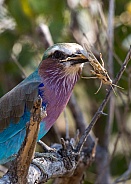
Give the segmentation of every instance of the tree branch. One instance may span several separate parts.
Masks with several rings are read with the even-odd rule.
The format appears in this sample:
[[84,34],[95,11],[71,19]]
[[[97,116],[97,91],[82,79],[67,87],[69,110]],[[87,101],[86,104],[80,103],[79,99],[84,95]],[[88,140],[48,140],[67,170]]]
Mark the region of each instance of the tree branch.
[[[97,121],[99,117],[103,114],[104,114],[103,111],[106,105],[109,100],[112,90],[112,87],[110,87],[105,98],[101,104],[97,111],[92,119],[91,123],[89,125],[86,129],[84,133],[80,139],[80,140],[77,146],[77,151],[80,152],[83,147],[84,144],[89,134],[89,133]],[[113,83],[116,84],[117,84],[126,68],[128,63],[131,58],[131,46],[128,52],[124,62],[122,66]]]

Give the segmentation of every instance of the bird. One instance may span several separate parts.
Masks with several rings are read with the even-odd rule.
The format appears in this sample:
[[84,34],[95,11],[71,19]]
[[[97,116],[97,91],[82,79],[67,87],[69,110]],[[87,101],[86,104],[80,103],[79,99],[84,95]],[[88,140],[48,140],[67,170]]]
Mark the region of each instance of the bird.
[[50,47],[45,51],[41,62],[36,70],[26,78],[10,91],[0,98],[0,164],[3,164],[14,159],[16,156],[24,140],[26,133],[26,124],[30,121],[31,111],[34,102],[37,97],[40,96],[42,100],[42,108],[46,109],[47,116],[42,119],[40,123],[40,128],[37,141],[39,141],[49,130],[55,122],[66,106],[70,98],[73,89],[76,83],[80,77],[84,63],[87,62],[87,53],[82,46],[76,43],[58,43]]

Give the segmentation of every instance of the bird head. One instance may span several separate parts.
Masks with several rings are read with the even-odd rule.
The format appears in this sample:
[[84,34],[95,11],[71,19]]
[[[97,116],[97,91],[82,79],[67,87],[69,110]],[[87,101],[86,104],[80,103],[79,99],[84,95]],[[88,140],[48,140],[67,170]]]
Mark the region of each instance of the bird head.
[[83,48],[83,47],[78,44],[74,43],[58,43],[60,44],[56,44],[48,48],[45,52],[43,56],[42,61],[39,66],[39,71],[40,75],[47,75],[51,78],[56,76],[56,75],[62,78],[62,76],[78,76],[80,75],[83,64],[83,63],[88,62],[87,55],[88,54]]

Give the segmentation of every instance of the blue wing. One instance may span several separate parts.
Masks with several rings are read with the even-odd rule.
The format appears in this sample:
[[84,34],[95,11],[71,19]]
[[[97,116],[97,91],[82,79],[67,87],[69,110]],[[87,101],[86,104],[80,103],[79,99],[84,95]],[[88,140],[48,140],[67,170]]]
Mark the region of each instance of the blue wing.
[[[44,85],[41,80],[40,76],[38,74],[38,70],[37,70],[18,85],[12,90],[0,99],[0,151],[0,163],[3,163],[9,161],[7,160],[11,160],[18,151],[24,139],[26,131],[26,123],[29,122],[30,118],[30,111],[33,105],[34,100],[35,100],[38,95],[38,94],[42,95],[42,91],[41,93],[39,86]],[[47,132],[43,132],[44,130],[45,123],[44,122],[40,125],[42,129],[40,132],[38,139],[39,139]],[[45,104],[43,103],[43,105],[47,105]]]

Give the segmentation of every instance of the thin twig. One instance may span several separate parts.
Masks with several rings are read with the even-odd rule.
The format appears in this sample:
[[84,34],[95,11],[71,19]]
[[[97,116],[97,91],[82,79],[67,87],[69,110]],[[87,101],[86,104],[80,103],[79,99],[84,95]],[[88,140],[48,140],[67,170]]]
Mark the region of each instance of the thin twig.
[[121,132],[118,132],[114,145],[114,148],[112,153],[109,159],[109,164],[111,162],[115,154],[117,147],[119,141],[121,136]]
[[[103,115],[103,111],[110,97],[112,91],[112,87],[110,87],[105,98],[101,104],[97,111],[92,119],[91,123],[89,125],[86,129],[79,142],[76,150],[79,152],[81,152],[82,149],[85,142],[87,138],[89,133],[95,124],[98,119],[101,115],[102,113]],[[117,84],[126,68],[128,63],[131,58],[131,46],[128,52],[124,62],[122,66],[121,67],[121,68],[114,81],[114,84]]]
[[36,30],[36,31],[39,36],[41,41],[45,48],[47,48],[53,45],[53,40],[49,29],[47,25],[42,23],[40,24],[39,25]]
[[18,61],[15,55],[15,53],[14,55],[12,52],[11,57],[13,61],[17,66],[22,74],[22,77],[25,78],[27,77],[26,73],[24,69]]

